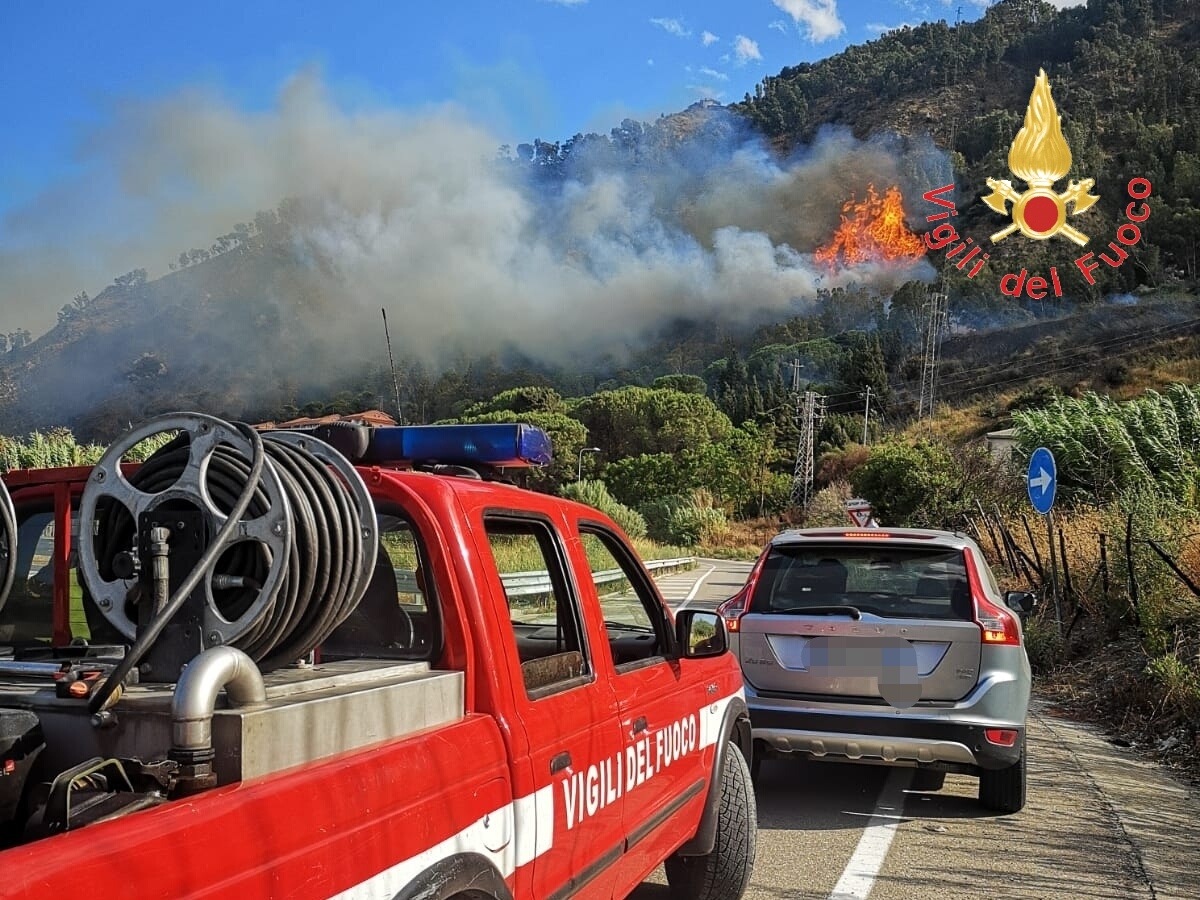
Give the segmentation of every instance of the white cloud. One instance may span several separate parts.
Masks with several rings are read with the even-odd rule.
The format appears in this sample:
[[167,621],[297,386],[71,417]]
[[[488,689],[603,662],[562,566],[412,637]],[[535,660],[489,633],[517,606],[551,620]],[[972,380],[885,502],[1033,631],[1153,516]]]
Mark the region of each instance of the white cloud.
[[786,35],[788,31],[788,26],[785,20],[773,20],[768,26],[769,29],[777,30],[781,33]]
[[752,60],[762,61],[762,56],[757,42],[743,35],[737,35],[734,42],[734,53],[740,65]]
[[798,27],[802,27],[808,39],[814,42],[820,42],[836,37],[845,31],[845,25],[838,15],[836,0],[772,0],[775,6],[790,15]]
[[699,100],[710,99],[721,103],[725,96],[725,91],[711,85],[693,84],[689,84],[688,88]]
[[701,43],[706,47],[720,40],[719,37],[711,32],[706,30],[704,30],[701,35]]
[[672,18],[653,18],[649,20],[652,24],[660,27],[670,34],[681,38],[690,36],[692,32],[686,28],[680,20]]
[[879,35],[906,27],[915,28],[916,24],[907,21],[892,25],[875,22],[864,24],[864,29],[869,32],[874,34]]
[[725,73],[713,69],[708,67],[702,67],[698,70],[700,74],[705,76],[705,77],[719,81],[727,81],[729,76]]

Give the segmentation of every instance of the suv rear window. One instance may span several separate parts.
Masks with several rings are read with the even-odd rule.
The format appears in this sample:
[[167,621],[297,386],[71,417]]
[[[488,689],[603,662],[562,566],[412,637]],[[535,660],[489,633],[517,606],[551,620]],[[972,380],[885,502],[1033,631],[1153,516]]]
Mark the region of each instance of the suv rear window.
[[852,606],[862,612],[888,617],[972,620],[973,613],[962,551],[927,547],[883,546],[877,541],[865,546],[856,544],[780,546],[771,549],[757,583],[750,607],[750,613],[802,612],[808,607]]

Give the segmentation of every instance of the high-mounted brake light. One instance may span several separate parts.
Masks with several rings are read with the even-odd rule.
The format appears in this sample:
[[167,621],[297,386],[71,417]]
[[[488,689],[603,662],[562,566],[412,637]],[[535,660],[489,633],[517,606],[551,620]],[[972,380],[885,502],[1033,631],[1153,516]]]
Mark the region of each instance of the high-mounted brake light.
[[373,428],[370,433],[368,446],[362,458],[363,463],[430,462],[467,465],[482,464],[497,467],[546,466],[552,461],[551,440],[544,430],[525,424],[470,424],[466,425],[392,426]]
[[843,532],[841,537],[855,539],[861,538],[870,539],[888,539],[892,536],[886,532],[872,531],[855,531],[851,532]]

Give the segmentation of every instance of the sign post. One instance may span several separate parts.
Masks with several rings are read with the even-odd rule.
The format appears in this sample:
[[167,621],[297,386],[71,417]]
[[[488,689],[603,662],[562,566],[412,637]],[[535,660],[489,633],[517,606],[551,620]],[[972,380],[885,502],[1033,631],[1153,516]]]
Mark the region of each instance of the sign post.
[[1056,464],[1052,452],[1044,447],[1039,447],[1031,455],[1026,476],[1026,485],[1029,498],[1036,511],[1046,519],[1051,570],[1050,589],[1054,603],[1057,627],[1061,637],[1062,623],[1058,591],[1057,555],[1053,531],[1052,510],[1056,494],[1057,482]]

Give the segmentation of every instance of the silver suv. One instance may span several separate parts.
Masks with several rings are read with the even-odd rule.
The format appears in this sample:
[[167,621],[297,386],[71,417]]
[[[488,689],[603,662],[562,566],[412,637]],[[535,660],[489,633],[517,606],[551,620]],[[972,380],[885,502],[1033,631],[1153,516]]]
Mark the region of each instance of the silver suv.
[[964,534],[919,529],[871,528],[856,530],[805,529],[782,532],[766,546],[742,590],[719,608],[742,669],[754,735],[754,775],[763,757],[796,753],[811,758],[916,767],[915,789],[939,790],[947,772],[979,776],[979,799],[984,808],[1013,813],[1024,807],[1026,792],[1025,732],[1032,676],[1023,641],[1023,617],[1033,608],[1034,595],[1020,590],[1003,595],[978,545]]

